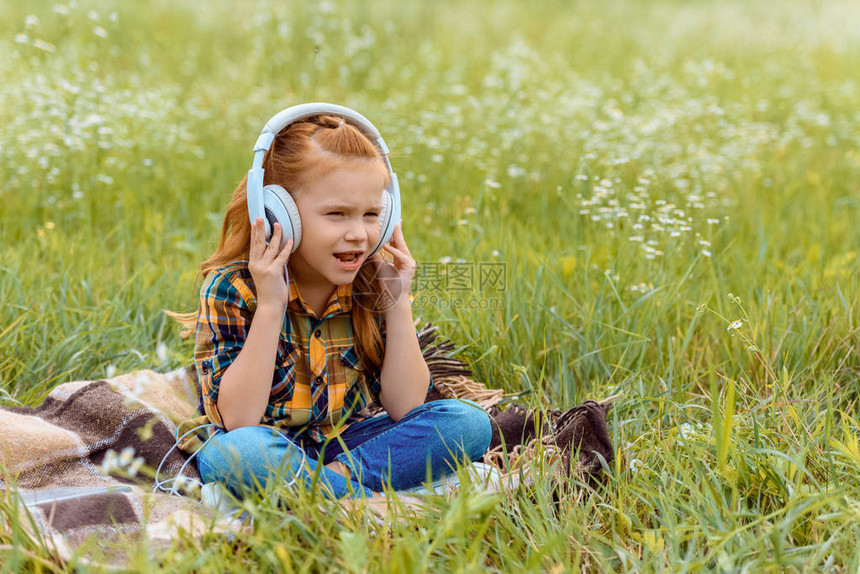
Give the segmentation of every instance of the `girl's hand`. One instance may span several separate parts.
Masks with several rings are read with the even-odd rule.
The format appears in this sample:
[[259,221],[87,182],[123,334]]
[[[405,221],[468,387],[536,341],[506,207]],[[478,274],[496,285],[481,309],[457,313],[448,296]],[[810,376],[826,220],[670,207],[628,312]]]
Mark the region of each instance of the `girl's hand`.
[[279,223],[275,223],[271,240],[267,246],[265,240],[265,226],[262,218],[258,218],[251,226],[251,235],[249,259],[248,267],[254,281],[257,297],[257,306],[268,305],[275,307],[285,308],[288,301],[288,292],[285,275],[285,267],[288,261],[293,242],[291,238],[279,253],[282,231]]
[[390,262],[383,258],[381,252],[377,252],[371,259],[377,263],[376,275],[381,287],[383,300],[379,306],[382,311],[386,312],[391,310],[396,306],[402,306],[405,299],[405,305],[409,305],[408,298],[413,280],[417,267],[416,261],[412,258],[402,233],[401,224],[397,223],[390,242],[383,245],[383,249],[394,257],[394,261]]

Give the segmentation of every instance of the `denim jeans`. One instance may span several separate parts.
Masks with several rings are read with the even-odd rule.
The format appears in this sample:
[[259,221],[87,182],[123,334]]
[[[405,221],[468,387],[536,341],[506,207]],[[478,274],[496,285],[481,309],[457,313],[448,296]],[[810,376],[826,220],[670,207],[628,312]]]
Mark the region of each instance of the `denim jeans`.
[[[367,496],[389,485],[396,491],[421,485],[429,477],[434,480],[454,469],[457,461],[468,463],[482,458],[491,441],[491,428],[488,415],[480,406],[471,401],[444,399],[416,406],[396,423],[386,414],[352,424],[339,435],[347,450],[343,449],[337,438],[326,443],[306,442],[275,429],[259,426],[238,428],[228,432],[218,430],[197,455],[198,467],[204,482],[220,482],[238,497],[249,489],[264,488],[272,478],[300,482],[311,488],[316,473],[324,495],[337,498]],[[352,471],[349,479],[323,466],[335,460],[339,461]]]

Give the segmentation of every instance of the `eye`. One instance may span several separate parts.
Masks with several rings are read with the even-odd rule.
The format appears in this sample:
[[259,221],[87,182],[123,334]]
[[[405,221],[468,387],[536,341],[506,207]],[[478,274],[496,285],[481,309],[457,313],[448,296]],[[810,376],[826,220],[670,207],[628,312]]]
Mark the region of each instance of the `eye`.
[[379,213],[375,212],[369,212],[365,213],[365,216],[376,217],[380,216],[379,215]]
[[343,212],[341,211],[333,211],[329,212],[325,215],[330,215],[339,216],[343,214]]

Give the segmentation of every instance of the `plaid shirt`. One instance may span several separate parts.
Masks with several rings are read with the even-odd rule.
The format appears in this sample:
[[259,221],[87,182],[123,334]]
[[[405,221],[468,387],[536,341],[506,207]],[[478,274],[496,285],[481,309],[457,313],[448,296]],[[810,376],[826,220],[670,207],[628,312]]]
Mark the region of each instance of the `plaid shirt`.
[[[321,318],[316,318],[299,293],[295,283],[291,281],[289,299],[280,335],[269,401],[259,425],[275,427],[319,442],[336,435],[353,422],[367,418],[361,411],[379,396],[381,388],[378,371],[365,373],[354,348],[352,325],[349,313],[352,303],[352,284],[340,285],[328,302]],[[220,428],[224,428],[217,404],[219,384],[224,372],[237,357],[247,336],[256,306],[252,277],[244,259],[216,269],[207,277],[201,289],[195,348],[195,364],[200,385],[200,416],[182,423],[177,430],[177,438],[201,424],[213,423]],[[178,447],[189,454],[198,450],[211,431],[204,428],[179,441]],[[385,331],[382,319],[376,316],[385,345]],[[332,427],[339,422],[343,423],[336,429]]]

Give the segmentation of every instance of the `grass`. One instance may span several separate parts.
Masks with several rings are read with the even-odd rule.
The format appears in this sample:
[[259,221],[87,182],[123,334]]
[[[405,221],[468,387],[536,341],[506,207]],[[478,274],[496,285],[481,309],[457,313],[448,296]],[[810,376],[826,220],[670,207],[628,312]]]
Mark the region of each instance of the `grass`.
[[[50,2],[0,2],[6,16],[0,23],[0,246],[0,397],[4,404],[35,405],[59,382],[147,368],[164,370],[190,363],[193,352],[161,310],[193,310],[200,284],[195,272],[217,243],[223,207],[250,162],[250,146],[264,121],[282,107],[305,101],[333,101],[361,110],[385,134],[404,194],[404,234],[424,273],[470,263],[503,263],[505,287],[417,292],[415,316],[438,323],[485,383],[519,393],[531,404],[561,407],[623,391],[609,417],[617,456],[597,489],[576,488],[556,506],[540,478],[534,492],[491,497],[465,492],[387,532],[315,511],[319,500],[302,499],[295,514],[276,513],[265,499],[250,502],[258,528],[230,543],[216,536],[180,538],[165,552],[136,554],[132,570],[285,570],[624,571],[857,571],[860,467],[858,432],[860,211],[857,103],[860,98],[858,7],[852,2],[536,2],[339,3],[211,2],[207,4],[80,2],[67,10]],[[54,561],[44,541],[29,539],[3,501],[0,508],[0,569],[74,569]]]

